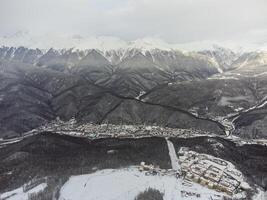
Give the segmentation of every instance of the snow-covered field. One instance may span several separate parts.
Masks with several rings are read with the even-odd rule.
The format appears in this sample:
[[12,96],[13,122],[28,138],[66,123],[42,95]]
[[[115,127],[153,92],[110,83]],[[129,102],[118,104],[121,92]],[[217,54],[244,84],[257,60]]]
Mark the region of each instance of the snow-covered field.
[[[117,169],[107,169],[96,172],[92,174],[73,176],[69,179],[61,189],[59,200],[132,200],[141,192],[150,187],[158,190],[164,193],[164,200],[180,200],[184,199],[189,200],[207,200],[209,199],[218,200],[222,198],[220,194],[215,191],[206,188],[194,183],[188,182],[175,178],[175,176],[163,176],[159,175],[153,176],[146,176],[144,172],[139,172],[136,167],[129,167],[131,168]],[[182,191],[190,192],[200,194],[200,197],[192,196],[182,195]]]

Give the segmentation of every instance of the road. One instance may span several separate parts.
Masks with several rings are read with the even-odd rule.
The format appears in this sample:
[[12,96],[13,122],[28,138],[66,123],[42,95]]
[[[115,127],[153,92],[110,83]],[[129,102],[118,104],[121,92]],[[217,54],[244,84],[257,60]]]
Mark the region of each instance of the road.
[[179,162],[177,155],[173,144],[170,140],[166,138],[166,140],[169,152],[170,159],[171,161],[172,169],[176,170],[180,170],[180,166],[178,160]]

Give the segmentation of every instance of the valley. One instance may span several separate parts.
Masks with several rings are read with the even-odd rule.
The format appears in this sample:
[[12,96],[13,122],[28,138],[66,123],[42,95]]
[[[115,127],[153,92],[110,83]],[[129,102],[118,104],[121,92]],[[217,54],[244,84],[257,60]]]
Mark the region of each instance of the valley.
[[78,0],[0,0],[0,200],[267,200],[267,0]]
[[[110,196],[120,199],[133,199],[141,192],[150,188],[158,189],[166,200],[178,197],[182,199],[245,199],[257,200],[263,197],[267,187],[266,152],[267,143],[266,122],[267,117],[266,106],[267,61],[265,53],[256,52],[237,54],[227,49],[217,48],[209,51],[193,52],[154,49],[150,50],[132,49],[101,51],[97,49],[82,50],[74,49],[48,50],[30,49],[23,47],[1,47],[0,52],[0,193],[0,199],[11,200],[18,198],[27,200],[44,199],[74,200],[87,198],[85,194],[93,193],[92,198],[106,199]],[[94,183],[113,181],[115,178],[117,182],[112,189],[108,184],[103,184],[102,192],[92,193]],[[116,184],[126,186],[117,192]]]

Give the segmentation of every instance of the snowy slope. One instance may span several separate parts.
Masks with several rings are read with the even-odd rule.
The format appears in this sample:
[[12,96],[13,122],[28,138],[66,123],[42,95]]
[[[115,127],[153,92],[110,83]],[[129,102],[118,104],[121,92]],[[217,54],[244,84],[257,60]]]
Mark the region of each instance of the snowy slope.
[[18,188],[14,190],[1,194],[0,195],[0,199],[11,200],[28,200],[29,195],[33,194],[37,194],[39,192],[44,190],[47,186],[46,182],[36,186],[28,191],[23,191],[23,187]]
[[[164,193],[164,200],[178,200],[176,199],[184,200],[182,199],[191,200],[206,200],[212,197],[217,200],[221,199],[220,194],[215,191],[210,190],[199,185],[194,183],[183,183],[182,179],[176,179],[175,176],[146,176],[144,172],[139,172],[137,168],[131,167],[133,168],[129,168],[117,170],[108,169],[99,171],[92,174],[75,176],[71,177],[65,184],[62,188],[60,192],[60,196],[59,200],[91,200],[95,199],[100,200],[133,200],[139,193],[144,191],[150,187],[158,190]],[[200,199],[195,196],[183,197],[181,191],[184,191],[195,193],[200,193]]]

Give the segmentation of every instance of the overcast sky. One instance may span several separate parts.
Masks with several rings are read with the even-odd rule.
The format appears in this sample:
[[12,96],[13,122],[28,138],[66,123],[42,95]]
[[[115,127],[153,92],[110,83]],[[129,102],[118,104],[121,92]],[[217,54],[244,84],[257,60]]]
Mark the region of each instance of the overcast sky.
[[267,0],[0,0],[0,35],[9,35],[19,31],[27,31],[33,34],[61,34],[89,36],[112,36],[121,38],[125,40],[135,40],[139,38],[150,37],[159,38],[170,43],[191,43],[203,41],[232,41],[239,42],[243,44],[258,44],[267,45]]

